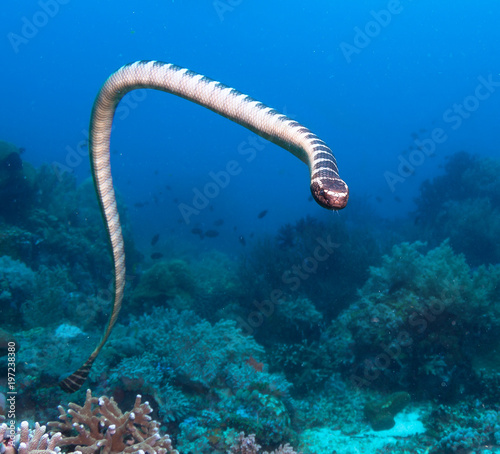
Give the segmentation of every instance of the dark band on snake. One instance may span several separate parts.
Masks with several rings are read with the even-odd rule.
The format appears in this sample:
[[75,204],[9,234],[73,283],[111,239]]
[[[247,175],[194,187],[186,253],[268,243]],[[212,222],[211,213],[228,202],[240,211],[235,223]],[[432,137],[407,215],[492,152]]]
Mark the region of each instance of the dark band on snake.
[[117,105],[126,94],[134,89],[149,88],[171,93],[201,105],[241,125],[287,150],[307,164],[310,174],[310,190],[316,202],[323,207],[332,210],[340,210],[346,206],[348,199],[348,187],[339,176],[336,160],[330,148],[312,132],[297,122],[232,88],[182,67],[157,61],[139,61],[124,66],[110,76],[101,89],[94,104],[91,118],[89,147],[93,179],[112,249],[114,272],[114,294],[113,309],[102,339],[84,364],[75,372],[59,383],[65,392],[75,392],[83,385],[96,358],[106,342],[118,317],[122,302],[125,284],[125,258],[123,237],[118,214],[110,167],[110,139],[112,122]]

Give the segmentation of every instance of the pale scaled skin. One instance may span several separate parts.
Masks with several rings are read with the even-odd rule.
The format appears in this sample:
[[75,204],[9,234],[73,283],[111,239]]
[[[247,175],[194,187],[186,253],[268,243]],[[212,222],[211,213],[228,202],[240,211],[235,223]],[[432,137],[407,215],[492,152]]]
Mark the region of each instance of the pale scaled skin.
[[113,309],[108,325],[101,341],[83,366],[59,384],[66,392],[74,392],[82,386],[96,358],[109,336],[118,316],[122,302],[125,283],[125,258],[123,238],[118,214],[110,167],[110,139],[113,117],[118,104],[125,94],[135,89],[146,88],[161,90],[184,98],[201,105],[243,126],[287,150],[307,164],[310,172],[310,186],[311,192],[317,203],[323,207],[332,210],[340,210],[346,206],[348,199],[348,187],[339,176],[335,158],[329,147],[308,129],[291,119],[253,99],[227,86],[184,68],[156,61],[141,61],[124,66],[110,76],[101,89],[94,104],[91,118],[89,147],[91,158],[92,171],[96,189],[111,244],[114,264],[115,289]]

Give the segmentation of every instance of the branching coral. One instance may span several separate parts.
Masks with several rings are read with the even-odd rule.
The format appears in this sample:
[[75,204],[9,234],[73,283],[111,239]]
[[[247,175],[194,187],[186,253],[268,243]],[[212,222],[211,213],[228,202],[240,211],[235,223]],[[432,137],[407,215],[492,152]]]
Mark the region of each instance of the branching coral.
[[58,447],[62,440],[62,435],[60,432],[50,435],[46,431],[46,426],[42,426],[37,422],[34,430],[30,430],[28,422],[24,421],[20,426],[19,432],[17,436],[17,440],[12,440],[10,430],[6,424],[2,424],[0,427],[0,440],[7,444],[3,452],[7,453],[14,443],[17,445],[17,454],[52,454],[61,450]]
[[[46,433],[46,427],[36,423],[34,430],[30,430],[27,422],[22,422],[14,441],[18,449],[18,454],[53,454],[61,451],[61,447],[74,447],[74,454],[93,454],[97,452],[104,454],[139,453],[160,454],[179,454],[172,447],[171,441],[168,435],[159,435],[159,424],[148,415],[153,411],[147,402],[141,403],[141,395],[137,396],[132,410],[124,413],[119,409],[115,401],[104,396],[99,398],[93,397],[89,389],[83,406],[71,403],[67,412],[59,405],[60,421],[47,423],[49,427],[55,428],[57,432]],[[5,440],[10,435],[8,426],[4,423],[0,428],[0,440]]]
[[59,405],[61,422],[49,422],[49,426],[64,434],[58,443],[59,446],[76,445],[75,449],[83,454],[92,454],[98,451],[103,454],[126,453],[142,452],[164,454],[169,453],[177,453],[172,447],[170,438],[166,435],[162,436],[159,433],[159,424],[148,415],[153,411],[148,402],[142,403],[140,394],[136,398],[133,409],[124,413],[119,409],[115,401],[104,396],[99,398],[93,396],[88,389],[85,404],[81,406],[71,403],[67,412]]

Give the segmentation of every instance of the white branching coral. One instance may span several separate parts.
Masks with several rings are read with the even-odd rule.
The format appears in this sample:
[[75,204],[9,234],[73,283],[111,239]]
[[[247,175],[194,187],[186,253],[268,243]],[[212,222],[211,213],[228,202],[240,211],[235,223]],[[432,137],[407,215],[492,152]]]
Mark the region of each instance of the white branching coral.
[[60,453],[63,446],[70,446],[75,451],[67,454],[93,454],[97,452],[101,454],[140,453],[157,454],[179,454],[172,447],[169,435],[159,435],[159,424],[148,415],[153,411],[148,402],[141,403],[141,395],[137,396],[132,410],[122,413],[113,398],[103,397],[93,397],[89,389],[83,407],[70,402],[68,412],[59,405],[60,421],[48,423],[49,428],[56,429],[47,434],[46,427],[36,423],[35,428],[30,430],[28,422],[22,422],[16,434],[15,440],[9,440],[8,426],[4,424],[0,425],[0,445],[4,441],[5,454],[13,453],[24,454],[53,454]]
[[49,426],[61,432],[63,437],[59,445],[75,445],[77,451],[83,454],[92,454],[98,451],[103,454],[134,453],[142,451],[151,454],[178,454],[172,447],[169,435],[160,436],[159,431],[159,424],[148,415],[153,411],[148,402],[141,403],[141,396],[137,395],[133,410],[123,413],[118,407],[115,401],[104,396],[99,398],[93,397],[89,389],[83,407],[70,402],[67,413],[61,406],[58,407],[60,412],[59,422],[48,422]]
[[[49,435],[46,431],[46,426],[41,426],[37,422],[34,429],[30,431],[28,422],[22,422],[14,440],[6,441],[9,438],[8,427],[5,423],[0,426],[0,440],[5,444],[3,452],[7,453],[11,452],[21,454],[52,454],[60,452],[58,445],[61,441],[62,435],[60,432]],[[17,445],[17,452],[13,446],[12,445]]]

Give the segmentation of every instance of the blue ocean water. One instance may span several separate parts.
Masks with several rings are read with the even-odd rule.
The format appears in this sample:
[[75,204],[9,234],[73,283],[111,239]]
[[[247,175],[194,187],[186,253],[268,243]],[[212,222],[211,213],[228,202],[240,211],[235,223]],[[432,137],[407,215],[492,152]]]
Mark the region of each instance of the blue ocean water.
[[[161,92],[143,89],[126,95],[115,116],[111,147],[114,185],[127,212],[135,245],[148,258],[156,249],[151,239],[158,233],[159,245],[182,244],[187,251],[217,249],[235,260],[268,235],[279,240],[273,252],[296,248],[301,217],[327,223],[348,218],[358,227],[376,221],[377,235],[388,225],[412,225],[411,240],[433,238],[418,230],[422,222],[422,183],[444,174],[450,156],[461,151],[483,158],[500,159],[500,67],[496,60],[500,54],[500,4],[494,1],[472,2],[457,0],[287,1],[214,0],[193,2],[184,0],[103,2],[67,0],[12,1],[2,5],[0,53],[3,57],[0,80],[3,90],[0,139],[23,149],[22,159],[38,167],[48,163],[59,176],[72,173],[80,184],[91,176],[87,144],[91,108],[98,91],[109,75],[125,64],[139,60],[158,60],[182,66],[228,85],[299,121],[323,139],[335,152],[341,176],[350,188],[350,203],[341,213],[329,213],[311,201],[307,167],[284,149],[258,139],[255,134],[195,104]],[[367,279],[372,256],[369,244],[363,256],[350,250],[360,269],[353,267],[351,291],[326,298],[327,291],[307,294],[303,279],[300,296],[311,300],[325,318],[311,343],[327,336],[326,326],[347,306],[355,311],[363,305],[350,299]],[[436,243],[456,233],[454,252],[465,252],[471,277],[484,264],[498,263],[495,240],[479,240],[465,228],[459,235],[451,228],[435,234]],[[452,376],[453,362],[433,344],[424,352],[433,364],[437,388]],[[414,257],[421,253],[420,262],[430,268],[431,258],[415,246],[392,250],[393,257]],[[453,197],[453,179],[431,192],[433,203]],[[241,170],[213,192],[214,182],[235,161]],[[403,284],[395,277],[389,289],[379,290],[372,281],[364,292],[397,294]],[[435,255],[440,264],[455,262],[445,244]],[[412,388],[406,381],[376,389],[388,393]],[[266,298],[258,292],[267,269],[255,271],[256,298]],[[201,240],[192,229],[217,232]],[[263,368],[253,355],[247,361],[260,373]],[[331,380],[325,386],[332,394],[342,387]],[[421,327],[437,314],[412,320]],[[441,282],[450,283],[455,278],[435,272]],[[132,269],[137,275],[151,265],[151,261]],[[339,268],[333,267],[323,274],[333,280]],[[487,288],[478,275],[471,287]],[[269,348],[275,338],[257,339]],[[280,254],[275,261],[286,268],[288,263]],[[460,218],[466,225],[471,204]],[[407,238],[388,229],[387,237]],[[498,216],[490,231],[500,232]],[[199,207],[199,194],[204,194],[208,202]],[[370,318],[376,323],[384,317],[378,312]],[[417,398],[430,401],[436,396],[423,394]],[[418,301],[434,301],[427,294]],[[351,270],[344,261],[336,266]],[[196,207],[187,215],[183,207]],[[370,278],[384,280],[373,271]],[[485,201],[485,212],[494,212]],[[408,296],[408,307],[417,303]],[[383,235],[375,241],[385,245]],[[464,338],[472,332],[464,327]]]
[[[175,63],[214,78],[298,119],[329,144],[337,156],[341,175],[349,183],[352,199],[370,200],[384,216],[399,216],[412,209],[412,201],[422,180],[439,172],[443,157],[460,149],[486,155],[497,154],[499,99],[494,85],[486,99],[470,103],[458,125],[448,111],[474,94],[481,78],[500,80],[494,61],[500,42],[495,22],[498,12],[497,3],[402,1],[393,3],[393,13],[384,16],[390,2],[278,2],[210,1],[194,4],[178,0],[161,2],[80,3],[76,2],[18,2],[5,5],[1,20],[3,67],[2,71],[4,116],[0,130],[2,138],[27,149],[25,158],[35,164],[57,162],[84,178],[90,174],[87,159],[72,158],[72,153],[86,137],[91,107],[100,85],[115,69],[134,60],[153,59]],[[164,94],[149,91],[124,120],[117,120],[112,147],[117,152],[112,162],[116,185],[130,204],[143,201],[169,184],[173,192],[161,194],[161,208],[143,211],[148,219],[157,219],[160,211],[162,225],[177,228],[179,213],[171,199],[192,203],[194,186],[201,189],[210,181],[209,172],[223,169],[229,159],[242,160],[237,150],[250,133],[199,107]],[[214,203],[235,223],[251,227],[258,212],[269,208],[268,225],[272,228],[305,213],[317,213],[321,209],[308,203],[307,171],[302,164],[273,145],[267,145]],[[443,128],[447,139],[438,144],[432,158],[415,157],[416,171],[403,182],[388,183],[387,171],[398,174],[399,156],[407,157],[415,132],[422,141],[430,137],[434,128]]]

